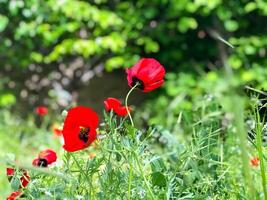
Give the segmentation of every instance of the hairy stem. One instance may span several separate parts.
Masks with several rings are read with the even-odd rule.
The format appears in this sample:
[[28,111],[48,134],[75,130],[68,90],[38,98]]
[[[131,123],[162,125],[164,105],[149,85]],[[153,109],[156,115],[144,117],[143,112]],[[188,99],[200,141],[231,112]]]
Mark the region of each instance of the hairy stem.
[[139,84],[138,83],[132,87],[129,91],[126,96],[125,102],[127,113],[131,122],[131,125],[134,126],[134,123],[132,117],[130,113],[130,111],[128,107],[128,100],[130,95],[134,89],[138,87]]

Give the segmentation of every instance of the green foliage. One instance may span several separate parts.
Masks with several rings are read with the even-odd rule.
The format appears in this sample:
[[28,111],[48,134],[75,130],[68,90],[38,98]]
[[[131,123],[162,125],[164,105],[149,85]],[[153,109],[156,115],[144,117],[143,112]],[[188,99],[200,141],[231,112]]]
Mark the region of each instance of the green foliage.
[[[92,196],[96,199],[103,199],[131,197],[135,199],[153,199],[154,195],[157,199],[250,199],[250,194],[262,199],[265,173],[265,149],[260,142],[262,131],[258,128],[257,140],[254,146],[249,144],[245,137],[243,114],[239,117],[246,107],[251,107],[246,98],[242,96],[244,87],[253,86],[254,91],[267,90],[266,51],[267,42],[266,29],[267,2],[260,0],[245,0],[239,1],[211,0],[117,1],[95,0],[86,1],[78,0],[44,0],[0,0],[0,105],[1,109],[0,116],[0,155],[5,158],[2,163],[20,164],[31,172],[32,181],[24,194],[33,199],[62,198],[68,199]],[[135,116],[135,120],[149,128],[141,131],[130,126],[127,122],[117,121],[114,116],[105,116],[104,127],[100,129],[107,137],[101,141],[97,150],[92,147],[83,152],[72,154],[60,152],[60,141],[52,139],[50,127],[54,121],[61,121],[52,114],[42,120],[42,126],[37,126],[37,117],[24,113],[24,119],[10,114],[17,111],[18,95],[25,90],[24,85],[30,77],[32,66],[39,67],[38,76],[52,80],[51,75],[55,72],[61,72],[58,68],[63,65],[67,68],[72,61],[78,58],[83,60],[82,68],[88,70],[102,64],[108,72],[129,66],[136,62],[141,57],[155,57],[163,64],[167,71],[165,86],[157,93],[159,97],[147,103]],[[46,171],[28,167],[38,151],[47,147],[58,149],[60,162]],[[18,188],[18,179],[17,175],[9,184],[5,175],[0,174],[0,194],[5,198],[10,191]],[[248,167],[248,157],[258,155],[261,163],[260,170]],[[244,117],[252,117],[259,127],[261,123],[255,113],[248,111]],[[88,159],[88,153],[96,153],[96,158]],[[228,41],[234,48],[229,46],[221,41]],[[0,165],[0,170],[4,172],[6,166]],[[235,115],[235,120],[231,119],[231,114]]]
[[[94,0],[90,1],[71,0],[59,1],[55,0],[43,1],[36,0],[18,1],[4,1],[0,1],[0,30],[1,42],[0,47],[1,63],[3,68],[10,68],[17,72],[29,72],[29,65],[39,65],[44,69],[39,75],[44,78],[49,74],[58,71],[57,66],[62,64],[66,65],[77,57],[84,59],[84,68],[90,69],[102,63],[107,71],[129,66],[136,62],[140,57],[154,56],[166,67],[168,72],[181,73],[188,73],[195,76],[209,70],[222,68],[225,62],[229,63],[230,68],[237,69],[244,74],[244,79],[248,79],[252,82],[259,77],[253,75],[258,68],[263,68],[266,64],[266,38],[265,34],[266,19],[265,21],[267,3],[263,1],[247,1],[199,0],[151,1],[139,0],[134,2],[130,1],[118,1],[114,2]],[[236,47],[232,50],[221,46],[212,33],[215,32]],[[3,70],[5,74],[20,85],[26,80],[22,77],[18,78],[7,71]],[[12,91],[17,96],[21,90],[18,86]],[[260,83],[265,87],[266,83]]]
[[[0,130],[1,138],[8,138],[3,144],[1,155],[5,155],[4,162],[9,166],[15,166],[26,169],[30,172],[31,180],[27,188],[23,190],[27,199],[42,199],[53,198],[57,199],[88,198],[104,199],[111,198],[123,199],[126,195],[127,199],[171,199],[175,198],[198,199],[232,199],[241,198],[248,199],[250,194],[261,196],[261,177],[257,168],[253,169],[249,166],[249,173],[253,175],[253,181],[256,191],[249,193],[240,168],[243,162],[239,159],[241,152],[250,153],[246,156],[256,155],[256,150],[253,145],[249,145],[247,138],[243,139],[247,147],[245,152],[237,145],[240,141],[236,135],[240,133],[235,131],[236,123],[231,121],[222,122],[226,120],[224,113],[231,112],[236,106],[233,96],[229,96],[231,89],[224,95],[207,100],[205,96],[197,105],[195,112],[190,115],[183,114],[176,127],[171,131],[159,125],[143,130],[138,130],[127,123],[127,120],[118,117],[112,113],[104,113],[104,119],[98,131],[102,138],[84,151],[72,153],[64,152],[59,142],[52,138],[49,128],[50,117],[44,118],[40,127],[35,126],[32,119],[14,119],[7,112],[2,116],[5,120]],[[31,159],[36,157],[37,151],[46,147],[57,149],[58,159],[56,163],[47,169],[30,167]],[[17,173],[9,184],[4,176],[0,176],[1,180],[5,180],[5,187],[1,195],[7,195],[8,191],[18,189],[20,173]],[[7,130],[15,128],[18,133],[27,132],[17,148],[21,135],[16,133],[17,139],[12,134],[3,137]],[[244,99],[237,99],[240,105],[236,114],[240,115],[244,108],[240,102]],[[244,123],[242,117],[236,117],[237,121]],[[16,159],[11,155],[5,152],[12,152],[16,154]],[[256,117],[251,113],[247,113],[251,116]],[[14,127],[18,122],[20,126]],[[247,156],[246,165],[249,163]],[[256,122],[260,127],[260,122]],[[183,132],[188,133],[183,136]],[[260,161],[265,163],[265,159]]]
[[[264,20],[259,27],[254,23],[266,15],[266,3],[262,1],[246,1],[238,2],[217,0],[213,1],[158,1],[148,2],[141,0],[136,2],[126,1],[118,1],[111,5],[106,1],[83,1],[73,0],[59,1],[51,0],[47,1],[29,0],[27,1],[1,1],[0,29],[3,43],[1,45],[1,56],[9,58],[5,60],[3,64],[10,64],[14,67],[26,67],[31,63],[37,63],[44,64],[54,62],[62,62],[70,56],[80,56],[92,59],[96,54],[103,57],[103,62],[113,59],[107,65],[108,70],[131,64],[137,60],[129,58],[143,54],[147,55],[155,53],[165,65],[172,69],[179,63],[178,71],[183,70],[197,61],[200,66],[207,63],[206,59],[215,56],[218,51],[215,41],[211,42],[206,31],[212,29],[218,31],[223,37],[230,38],[234,45],[238,45],[238,53],[257,56],[258,51],[254,50],[255,46],[260,49],[265,47],[264,36],[256,34],[264,31]],[[114,61],[113,56],[121,58]],[[265,60],[263,56],[257,62]],[[242,63],[247,62],[243,56]],[[248,46],[250,42],[254,47]],[[205,55],[202,54],[205,47]],[[190,60],[184,59],[186,57]]]
[[[168,131],[158,127],[152,128],[146,131],[140,131],[127,124],[125,120],[119,119],[111,113],[105,116],[105,121],[98,131],[105,137],[86,150],[81,152],[73,153],[58,151],[58,163],[47,170],[29,167],[30,161],[20,160],[14,163],[11,159],[6,159],[9,164],[17,164],[30,171],[31,182],[24,191],[27,199],[39,199],[54,198],[58,199],[78,197],[89,198],[106,199],[111,197],[121,199],[125,194],[128,198],[135,199],[167,199],[190,196],[192,199],[213,197],[215,195],[230,195],[221,190],[215,185],[207,184],[202,191],[199,191],[204,182],[214,181],[218,176],[222,178],[227,175],[225,163],[219,162],[220,156],[217,151],[220,143],[217,143],[220,136],[216,133],[216,128],[207,136],[201,126],[197,127],[199,131],[192,139],[192,145],[183,144],[178,138],[176,133],[171,135]],[[15,175],[10,184],[12,189],[16,191],[19,181]],[[156,139],[158,133],[165,138],[164,143],[159,143]],[[227,183],[217,179],[216,183],[224,185],[219,187],[226,187]],[[35,137],[44,137],[40,129]],[[91,158],[89,157],[90,153],[95,153],[97,157]],[[39,140],[33,145],[43,144]],[[33,130],[38,130],[34,127],[27,127]],[[21,156],[21,152],[16,153]],[[23,153],[29,152],[29,149]],[[30,154],[37,153],[35,151]],[[206,194],[202,193],[206,190]]]

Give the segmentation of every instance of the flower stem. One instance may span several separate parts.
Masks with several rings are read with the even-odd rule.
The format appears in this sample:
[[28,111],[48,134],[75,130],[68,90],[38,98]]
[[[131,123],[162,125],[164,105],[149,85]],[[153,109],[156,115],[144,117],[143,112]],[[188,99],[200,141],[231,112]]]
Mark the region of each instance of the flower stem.
[[151,199],[155,200],[156,199],[151,189],[144,173],[142,169],[142,167],[138,158],[138,155],[135,153],[134,152],[134,156],[139,170],[142,176],[145,183],[145,185],[148,191],[151,198]]
[[248,189],[247,194],[248,192],[249,199],[257,199],[255,198],[256,194],[256,191],[252,180],[252,176],[250,171],[249,164],[248,160],[249,160],[247,149],[248,149],[247,144],[247,134],[244,127],[244,100],[242,97],[236,95],[232,95],[231,99],[232,103],[231,107],[234,115],[234,122],[236,129],[237,134],[235,135],[239,138],[238,139],[241,152],[241,156],[243,167],[244,178]]
[[133,125],[134,127],[134,123],[130,113],[130,111],[128,107],[128,100],[129,96],[135,88],[137,88],[139,84],[138,83],[132,87],[129,91],[126,96],[125,102],[127,113],[130,119],[132,127]]
[[267,200],[266,180],[265,169],[264,163],[264,159],[262,147],[262,131],[264,127],[261,124],[259,113],[258,109],[256,112],[257,125],[256,128],[256,147],[259,155],[260,163],[260,169],[262,180],[262,184],[264,196],[264,199]]

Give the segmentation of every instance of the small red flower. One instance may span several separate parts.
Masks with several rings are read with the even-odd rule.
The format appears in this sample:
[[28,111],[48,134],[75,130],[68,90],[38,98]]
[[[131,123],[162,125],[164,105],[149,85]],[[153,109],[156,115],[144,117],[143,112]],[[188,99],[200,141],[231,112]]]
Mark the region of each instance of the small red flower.
[[46,150],[40,152],[37,159],[34,159],[32,163],[34,166],[45,167],[46,167],[54,162],[56,162],[57,158],[56,152],[50,149],[46,149]]
[[260,161],[261,160],[257,157],[252,157],[250,160],[251,165],[257,167],[259,165]]
[[62,134],[62,127],[61,129],[58,125],[54,124],[52,127],[52,130],[55,136],[61,136]]
[[15,170],[16,169],[11,168],[7,168],[6,171],[7,176],[12,176],[14,174]]
[[[30,180],[30,178],[27,172],[28,171],[23,170],[23,173],[21,177],[20,178],[20,184],[21,184],[20,188],[25,188],[28,184]],[[15,172],[15,169],[11,168],[7,168],[6,171],[7,177],[8,175],[9,180],[11,180]]]
[[22,191],[18,190],[18,191],[13,192],[10,194],[11,195],[7,197],[6,200],[13,200],[18,199],[16,198],[22,195]]
[[45,116],[48,112],[48,108],[45,106],[38,106],[35,110],[36,113],[40,116]]
[[91,108],[89,108],[82,106],[78,106],[69,110],[64,123],[63,132],[64,143],[63,147],[66,151],[73,152],[87,148],[97,137],[96,129],[99,121],[98,116]]
[[134,85],[138,84],[137,88],[141,89],[142,91],[147,92],[151,91],[163,85],[164,81],[163,79],[165,75],[165,70],[163,66],[156,60],[152,58],[143,58],[136,64],[131,68],[130,69],[126,69],[128,84],[131,87],[136,86]]
[[[119,116],[123,117],[127,115],[128,114],[127,111],[126,106],[121,106],[121,102],[118,99],[114,98],[107,98],[104,102],[105,110],[108,112],[112,110],[113,110],[113,112]],[[128,106],[129,111],[131,110]]]

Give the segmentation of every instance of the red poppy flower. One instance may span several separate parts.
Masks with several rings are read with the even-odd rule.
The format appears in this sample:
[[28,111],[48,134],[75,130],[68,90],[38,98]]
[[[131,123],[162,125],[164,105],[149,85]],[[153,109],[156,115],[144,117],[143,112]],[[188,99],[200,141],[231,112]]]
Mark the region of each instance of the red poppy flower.
[[260,161],[261,160],[257,157],[254,157],[250,159],[250,161],[251,165],[257,167],[259,165]]
[[34,159],[32,163],[35,166],[46,167],[51,164],[57,160],[57,156],[55,151],[54,153],[54,151],[50,149],[46,149],[46,150],[40,152],[37,159]]
[[[20,188],[23,187],[23,188],[27,186],[30,180],[30,178],[27,172],[28,171],[23,170],[23,173],[20,179],[20,184],[21,184]],[[11,168],[7,168],[6,171],[7,177],[8,175],[9,180],[12,179],[13,176],[15,172],[15,169]]]
[[69,110],[64,123],[63,129],[63,133],[64,143],[63,147],[66,151],[73,152],[87,148],[97,137],[96,130],[99,121],[98,116],[91,108],[89,108],[82,106],[78,106]]
[[136,64],[131,68],[130,69],[126,69],[128,84],[131,87],[136,86],[134,85],[138,84],[137,88],[141,89],[142,91],[147,92],[151,91],[161,86],[164,82],[163,78],[164,78],[165,74],[165,70],[163,66],[156,60],[152,58],[143,58]]
[[44,106],[38,106],[35,110],[36,113],[40,116],[45,116],[48,112],[48,108]]
[[22,195],[22,191],[18,190],[18,191],[13,192],[10,194],[11,195],[7,197],[6,200],[13,200],[18,199],[16,198]]
[[[121,102],[118,99],[114,98],[107,98],[104,102],[105,110],[108,112],[112,110],[113,110],[113,112],[119,116],[123,117],[127,115],[127,110],[125,106],[121,106]],[[130,108],[128,108],[129,110],[130,112]]]

